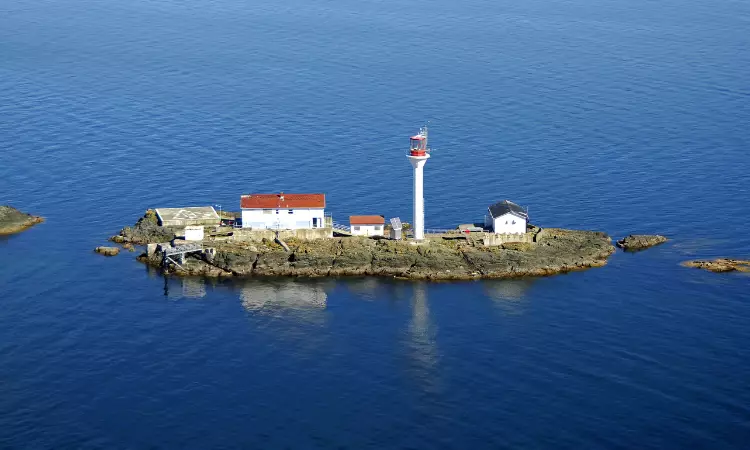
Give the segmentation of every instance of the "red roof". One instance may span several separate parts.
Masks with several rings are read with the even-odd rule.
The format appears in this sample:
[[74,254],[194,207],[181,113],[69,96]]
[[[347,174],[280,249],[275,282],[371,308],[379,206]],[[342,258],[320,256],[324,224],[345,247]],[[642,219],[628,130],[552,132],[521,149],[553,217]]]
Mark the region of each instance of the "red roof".
[[305,208],[325,208],[325,194],[295,194],[281,193],[279,194],[254,194],[241,196],[241,200],[240,205],[242,209],[282,209]]
[[349,220],[351,225],[365,225],[384,224],[385,221],[383,216],[373,215],[368,215],[366,216],[350,216]]

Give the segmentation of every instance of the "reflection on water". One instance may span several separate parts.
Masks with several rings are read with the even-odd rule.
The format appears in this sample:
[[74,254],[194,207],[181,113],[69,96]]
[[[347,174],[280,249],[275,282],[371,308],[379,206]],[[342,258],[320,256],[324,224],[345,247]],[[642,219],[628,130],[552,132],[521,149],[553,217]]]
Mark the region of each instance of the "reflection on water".
[[520,315],[524,313],[527,303],[526,291],[532,286],[534,281],[530,279],[519,279],[515,280],[488,280],[483,282],[483,289],[486,295],[493,300],[494,305],[505,314],[510,315]]
[[[249,280],[232,280],[223,286],[239,292],[239,297],[244,308],[249,311],[257,311],[267,309],[311,310],[321,310],[326,308],[328,297],[327,290],[333,286],[324,282],[310,281],[301,281],[285,279],[271,280]],[[173,299],[186,298],[204,298],[207,294],[207,287],[211,282],[216,283],[216,281],[193,277],[172,277],[164,276],[164,296]]]
[[438,364],[439,360],[439,354],[436,343],[437,326],[431,321],[428,303],[428,287],[426,283],[416,283],[413,288],[412,309],[412,315],[408,330],[409,339],[407,343],[409,349],[410,361],[420,387],[429,392],[440,392],[440,384]]
[[164,276],[164,296],[173,299],[186,298],[195,299],[204,298],[206,295],[206,282],[200,278],[190,278],[168,277]]
[[328,302],[328,293],[333,286],[330,282],[315,280],[300,280],[280,279],[268,280],[252,279],[250,280],[233,280],[231,287],[238,290],[241,303],[244,309],[250,313],[250,319],[256,332],[266,334],[272,340],[268,352],[278,348],[294,348],[289,357],[300,359],[319,359],[321,350],[331,346],[331,336],[326,309]]
[[348,290],[353,294],[356,294],[358,299],[373,300],[378,297],[378,292],[382,287],[382,281],[374,277],[365,277],[360,279],[350,280],[345,285]]
[[[160,270],[147,264],[143,266],[148,278],[154,278],[163,277],[166,279]],[[165,297],[166,295],[166,290],[165,292]],[[165,281],[165,285],[166,287],[166,283]]]
[[185,298],[202,298],[206,296],[206,286],[205,282],[201,279],[191,278],[187,278],[182,280],[182,296]]
[[324,283],[283,280],[266,281],[262,280],[253,280],[242,284],[239,288],[241,301],[244,308],[249,311],[256,311],[271,308],[281,308],[299,310],[308,310],[325,309],[327,304],[328,296],[326,292]]

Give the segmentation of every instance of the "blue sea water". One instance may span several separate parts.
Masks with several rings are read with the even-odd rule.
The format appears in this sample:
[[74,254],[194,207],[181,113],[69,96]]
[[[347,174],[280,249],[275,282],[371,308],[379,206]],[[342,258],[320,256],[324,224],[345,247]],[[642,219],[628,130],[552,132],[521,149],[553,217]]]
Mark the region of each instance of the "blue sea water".
[[[734,0],[555,0],[495,1],[191,0],[40,0],[29,2],[0,1],[0,200],[48,219],[25,233],[0,239],[0,449],[181,448],[525,448],[747,448],[750,441],[750,276],[713,274],[679,267],[686,258],[750,255],[750,182],[750,2]],[[382,279],[209,281],[166,279],[135,261],[132,253],[104,259],[90,251],[150,207],[216,204],[237,210],[240,193],[276,191],[325,192],[334,218],[355,214],[411,215],[411,169],[404,156],[409,136],[429,118],[434,153],[425,170],[426,225],[442,228],[481,218],[488,204],[506,197],[528,206],[536,224],[602,230],[617,238],[630,233],[666,233],[672,242],[640,254],[615,254],[606,267],[543,279],[426,284]]]

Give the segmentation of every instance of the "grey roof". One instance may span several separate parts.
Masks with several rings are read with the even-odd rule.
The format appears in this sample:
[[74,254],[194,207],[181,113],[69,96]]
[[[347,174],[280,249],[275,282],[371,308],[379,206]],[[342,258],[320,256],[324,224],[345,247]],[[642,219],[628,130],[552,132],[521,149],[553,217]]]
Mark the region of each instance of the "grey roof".
[[509,213],[524,219],[528,219],[528,215],[526,210],[522,207],[508,200],[504,200],[502,201],[490,206],[489,209],[490,213],[493,218],[499,217],[505,214]]

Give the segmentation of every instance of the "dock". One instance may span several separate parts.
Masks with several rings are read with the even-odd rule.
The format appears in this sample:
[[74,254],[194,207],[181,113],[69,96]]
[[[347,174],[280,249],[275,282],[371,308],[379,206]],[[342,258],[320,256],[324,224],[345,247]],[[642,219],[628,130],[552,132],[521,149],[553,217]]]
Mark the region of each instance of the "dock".
[[186,256],[191,253],[206,254],[212,258],[215,253],[215,248],[204,248],[202,243],[196,242],[173,246],[169,243],[158,244],[156,249],[162,253],[162,267],[166,267],[171,263],[181,268],[185,261]]

